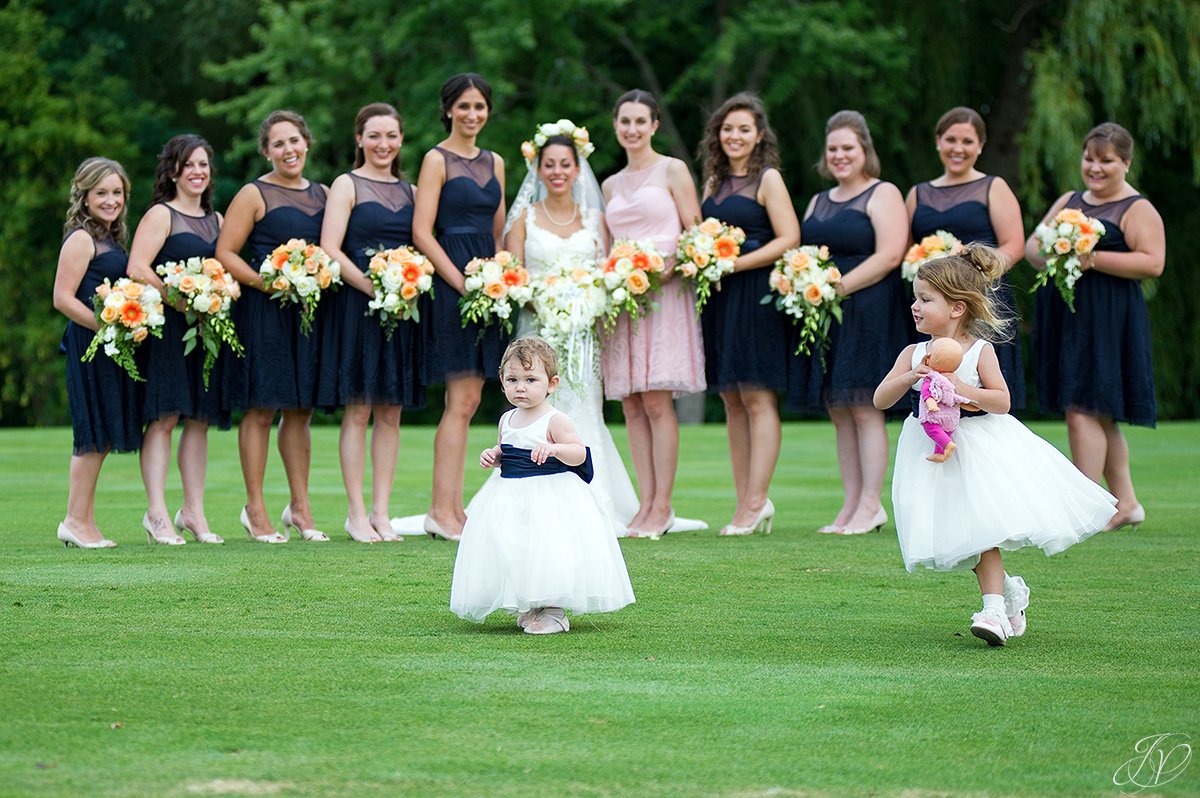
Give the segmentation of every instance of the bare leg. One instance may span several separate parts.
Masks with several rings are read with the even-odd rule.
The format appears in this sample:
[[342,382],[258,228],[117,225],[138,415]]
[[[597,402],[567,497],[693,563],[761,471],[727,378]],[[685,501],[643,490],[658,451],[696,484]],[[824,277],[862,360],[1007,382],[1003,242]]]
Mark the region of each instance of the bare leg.
[[388,535],[392,534],[390,522],[390,496],[394,483],[399,444],[402,406],[397,405],[373,405],[374,422],[372,436],[372,509],[369,519],[371,526],[378,533],[382,528]]
[[315,529],[316,525],[311,509],[308,485],[311,461],[311,434],[310,425],[312,409],[283,409],[278,433],[277,446],[283,462],[290,492],[290,504],[293,520],[302,529]]
[[155,537],[172,538],[176,537],[165,501],[165,486],[171,458],[171,443],[172,433],[178,421],[178,415],[173,414],[153,421],[146,428],[139,456],[142,476],[147,499],[147,518]]
[[364,486],[366,435],[366,428],[371,416],[371,406],[364,404],[346,404],[339,436],[339,452],[344,485],[346,490],[348,505],[347,519],[351,528],[364,538],[378,537],[370,532],[363,492]]
[[265,507],[263,487],[272,424],[275,416],[274,409],[257,408],[248,410],[241,421],[238,431],[239,452],[247,496],[246,510],[253,532],[257,536],[269,535],[276,532]]
[[653,477],[651,483],[653,491],[651,495],[650,510],[645,520],[648,529],[660,530],[666,525],[672,511],[672,494],[678,464],[679,444],[679,428],[670,391],[651,391],[643,394],[643,406],[649,420],[652,469]]
[[858,428],[851,408],[829,406],[828,411],[835,428],[838,462],[842,480],[844,497],[842,506],[833,522],[833,526],[846,527],[853,516],[863,492],[863,485]]
[[446,387],[446,406],[435,435],[433,484],[429,517],[451,536],[460,535],[466,518],[463,502],[463,481],[469,424],[480,402],[484,381],[482,377],[468,376],[448,381]]
[[107,452],[91,452],[72,455],[69,467],[69,489],[67,513],[63,523],[76,537],[87,542],[98,542],[104,538],[96,526],[94,516],[94,499],[99,473]]
[[725,407],[727,423],[727,434],[733,480],[735,489],[736,501],[733,518],[737,517],[743,506],[749,489],[751,448],[749,412],[743,402],[741,393],[736,390],[722,391],[720,395]]
[[211,533],[206,517],[204,500],[207,466],[208,444],[208,423],[186,418],[177,453],[177,461],[183,488],[183,504],[180,514],[180,521],[200,539]]
[[981,554],[979,564],[974,568],[979,584],[982,595],[990,594],[1003,595],[1004,589],[1004,567],[999,549],[994,548]]
[[773,391],[758,389],[749,389],[740,391],[743,406],[747,410],[749,452],[746,485],[734,524],[738,526],[751,526],[767,501],[769,487],[777,464],[781,445],[781,430],[776,397]]
[[860,482],[860,491],[856,501],[856,508],[848,523],[848,528],[859,529],[869,527],[881,508],[881,495],[888,462],[888,441],[884,413],[871,407],[857,406],[849,408],[855,428],[858,447],[857,456]]
[[1083,473],[1095,482],[1100,483],[1108,457],[1108,438],[1099,417],[1076,411],[1066,411],[1065,417],[1072,460]]
[[652,432],[649,418],[646,412],[643,400],[646,394],[637,393],[624,398],[622,402],[631,456],[636,474],[639,497],[639,508],[628,526],[633,530],[647,529],[646,518],[651,510],[656,490]]

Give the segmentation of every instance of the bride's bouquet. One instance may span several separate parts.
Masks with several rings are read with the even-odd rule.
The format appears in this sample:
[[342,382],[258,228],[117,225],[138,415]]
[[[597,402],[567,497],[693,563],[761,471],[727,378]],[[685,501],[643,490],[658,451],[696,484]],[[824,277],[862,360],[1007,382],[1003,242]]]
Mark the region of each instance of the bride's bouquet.
[[315,312],[325,290],[341,284],[340,264],[329,256],[318,246],[303,239],[292,239],[278,246],[261,264],[259,272],[265,286],[272,290],[271,299],[277,299],[281,304],[296,303],[301,305],[301,330],[306,335],[310,333]]
[[1082,275],[1080,256],[1092,252],[1106,232],[1105,226],[1098,220],[1087,216],[1077,209],[1068,208],[1062,210],[1047,224],[1039,224],[1033,233],[1039,243],[1039,254],[1045,258],[1045,269],[1037,273],[1031,290],[1036,290],[1052,279],[1070,310],[1074,313],[1074,285]]
[[607,328],[611,329],[620,315],[627,312],[635,321],[656,305],[651,298],[659,286],[665,270],[665,260],[651,240],[638,240],[618,239],[600,268],[603,278],[602,284],[607,296],[607,306],[604,314]]
[[513,328],[512,314],[532,298],[529,273],[511,252],[502,249],[491,258],[475,258],[468,262],[465,268],[465,295],[459,299],[460,313],[463,328],[471,322],[481,325],[480,336],[489,324],[498,323],[511,335]]
[[605,288],[606,274],[593,262],[561,257],[532,282],[532,303],[541,336],[554,347],[562,359],[561,370],[568,381],[577,384],[592,373],[595,343],[594,330],[599,320],[605,317],[609,307],[609,295]]
[[89,362],[94,358],[100,347],[136,381],[144,381],[133,358],[136,347],[150,335],[161,338],[165,318],[160,292],[155,288],[127,278],[120,278],[114,284],[107,278],[96,289],[93,299],[93,306],[99,327],[82,357],[81,362]]
[[426,292],[432,296],[434,267],[428,258],[407,245],[373,253],[369,263],[367,275],[376,291],[368,306],[368,315],[376,313],[388,340],[400,320],[420,321],[418,305],[420,296]]
[[794,322],[800,326],[799,341],[796,354],[810,354],[816,344],[824,366],[824,353],[829,344],[829,334],[833,320],[841,323],[842,315],[841,302],[834,285],[841,277],[840,271],[830,262],[828,248],[808,245],[786,251],[774,267],[769,277],[769,285],[773,293],[763,297],[762,304],[774,302],[777,309],[792,317]]
[[204,387],[208,389],[210,373],[218,355],[221,343],[225,343],[239,357],[245,354],[229,314],[232,302],[240,296],[240,286],[226,271],[221,263],[214,258],[194,257],[180,262],[167,262],[155,268],[166,286],[168,302],[173,305],[184,305],[183,313],[189,328],[183,336],[185,357],[195,349],[198,339],[205,349],[202,373]]
[[944,230],[938,229],[934,234],[923,237],[920,241],[909,248],[901,265],[901,274],[904,279],[911,282],[915,279],[921,266],[934,259],[958,253],[963,247],[961,241],[952,234]]
[[724,276],[733,272],[735,261],[745,240],[745,232],[740,228],[726,224],[710,216],[681,234],[678,241],[676,271],[694,284],[697,297],[696,311],[699,316],[713,289]]

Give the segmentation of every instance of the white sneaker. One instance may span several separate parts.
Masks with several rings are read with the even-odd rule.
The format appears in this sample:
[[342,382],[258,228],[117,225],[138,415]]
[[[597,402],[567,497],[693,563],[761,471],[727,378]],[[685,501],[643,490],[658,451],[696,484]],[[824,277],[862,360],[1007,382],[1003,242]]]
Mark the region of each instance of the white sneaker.
[[985,641],[990,646],[1004,646],[1009,636],[1013,636],[1013,629],[1008,619],[1002,611],[994,609],[985,609],[973,615],[970,630],[973,635]]
[[1029,605],[1030,590],[1021,576],[1008,576],[1005,580],[1004,598],[1005,602],[1005,611],[1012,628],[1011,637],[1021,637],[1026,631],[1026,621],[1025,610]]

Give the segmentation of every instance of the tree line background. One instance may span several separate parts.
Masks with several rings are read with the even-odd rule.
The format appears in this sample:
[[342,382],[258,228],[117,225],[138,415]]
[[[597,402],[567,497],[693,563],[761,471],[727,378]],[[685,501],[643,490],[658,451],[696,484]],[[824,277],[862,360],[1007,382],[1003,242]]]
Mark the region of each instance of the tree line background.
[[[1022,201],[1027,232],[1060,192],[1078,187],[1081,138],[1094,123],[1113,119],[1130,129],[1137,144],[1131,180],[1163,213],[1168,237],[1166,273],[1143,284],[1150,306],[1161,418],[1195,418],[1200,407],[1200,274],[1190,250],[1200,223],[1200,3],[1189,0],[932,0],[915,4],[904,0],[679,0],[665,4],[620,0],[429,0],[413,4],[380,0],[79,0],[67,3],[9,0],[0,17],[0,425],[57,424],[68,420],[59,346],[65,320],[52,309],[51,294],[70,177],[81,159],[98,153],[121,160],[132,176],[131,230],[148,204],[158,150],[176,132],[198,132],[212,142],[217,152],[216,205],[222,210],[242,183],[267,171],[254,142],[258,123],[268,111],[285,106],[305,114],[316,138],[305,176],[327,183],[353,163],[353,113],[367,101],[392,101],[405,116],[404,164],[414,182],[422,153],[445,135],[438,119],[440,85],[451,73],[479,71],[494,85],[496,107],[480,142],[507,158],[510,200],[524,171],[518,148],[537,122],[567,117],[590,128],[598,148],[590,161],[601,179],[621,167],[623,156],[611,133],[611,103],[626,89],[639,86],[656,94],[664,108],[657,146],[692,163],[706,116],[730,94],[747,89],[761,94],[781,143],[784,176],[799,212],[812,194],[829,186],[812,169],[822,150],[825,118],[841,108],[858,108],[869,120],[886,178],[902,189],[941,174],[931,129],[942,112],[955,105],[972,105],[987,119],[989,137],[979,168],[1005,177]],[[1021,337],[1028,339],[1031,301],[1023,294]],[[1021,264],[1012,271],[1017,286],[1030,285],[1031,269]]]

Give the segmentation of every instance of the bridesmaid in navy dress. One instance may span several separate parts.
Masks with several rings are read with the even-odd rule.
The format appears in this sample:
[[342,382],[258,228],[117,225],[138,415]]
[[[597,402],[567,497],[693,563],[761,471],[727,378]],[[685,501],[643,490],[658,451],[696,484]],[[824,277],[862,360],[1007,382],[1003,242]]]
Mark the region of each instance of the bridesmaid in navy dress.
[[786,250],[799,244],[799,226],[787,188],[778,169],[778,143],[759,98],[745,93],[731,97],[709,118],[699,152],[704,160],[704,197],[701,214],[742,228],[746,236],[732,274],[725,277],[705,305],[701,321],[704,344],[706,381],[709,389],[719,392],[726,411],[729,448],[737,502],[731,522],[720,530],[722,535],[748,535],[761,528],[769,533],[775,509],[767,494],[779,455],[781,435],[776,393],[787,388],[789,321],[771,305],[760,301],[770,293],[768,279],[772,267]]
[[[1114,123],[1103,123],[1089,132],[1084,141],[1081,169],[1086,190],[1064,193],[1044,216],[1043,223],[1065,208],[1074,208],[1102,222],[1107,230],[1094,251],[1082,259],[1082,276],[1075,285],[1075,313],[1071,313],[1053,284],[1043,287],[1037,294],[1034,347],[1041,408],[1065,413],[1072,459],[1079,469],[1098,484],[1103,477],[1110,492],[1118,498],[1118,509],[1108,529],[1139,525],[1146,517],[1131,480],[1128,444],[1117,422],[1153,427],[1157,419],[1148,309],[1141,288],[1141,279],[1161,276],[1165,260],[1164,222],[1151,202],[1126,181],[1133,155],[1133,141],[1126,129]],[[1033,236],[1026,243],[1026,256],[1037,269],[1045,266]]]
[[[181,546],[185,541],[178,533],[187,530],[201,543],[222,543],[224,539],[209,530],[203,504],[207,462],[207,435],[210,422],[228,430],[231,424],[229,411],[223,407],[221,373],[214,364],[208,389],[203,382],[203,346],[198,346],[186,357],[182,337],[188,328],[184,314],[164,302],[165,320],[162,339],[151,337],[146,342],[145,434],[140,463],[149,506],[142,523],[153,543]],[[222,219],[212,206],[212,146],[200,136],[185,133],[171,139],[159,155],[152,205],[138,224],[130,250],[128,272],[131,278],[156,286],[166,299],[166,288],[154,268],[165,263],[213,257]],[[183,489],[183,506],[172,519],[166,507],[165,488],[171,452],[171,435],[181,416],[185,420],[177,454]],[[218,359],[236,357],[226,347]]]
[[[355,118],[355,168],[332,183],[322,228],[321,247],[342,264],[342,280],[347,284],[332,297],[322,334],[318,403],[323,408],[345,407],[339,443],[342,472],[349,502],[345,530],[355,542],[402,541],[391,527],[389,505],[397,460],[402,407],[417,407],[423,402],[422,355],[417,322],[401,320],[388,336],[377,317],[366,315],[375,290],[367,274],[372,252],[412,245],[413,185],[403,179],[398,158],[403,139],[403,120],[394,106],[376,102],[360,109]],[[366,428],[372,417],[372,508],[368,515],[364,498]],[[429,316],[428,302],[418,309],[422,319]]]
[[[283,544],[288,538],[274,529],[265,506],[263,484],[272,425],[278,411],[283,411],[277,441],[289,483],[290,501],[281,514],[282,524],[301,534],[304,540],[329,540],[314,525],[308,487],[311,452],[310,420],[315,402],[318,338],[325,312],[319,306],[311,334],[301,332],[299,306],[274,302],[257,269],[275,247],[294,238],[318,243],[326,197],[326,188],[303,177],[306,155],[313,141],[303,117],[291,111],[274,111],[261,123],[258,140],[260,152],[272,165],[271,172],[241,188],[230,204],[217,246],[217,258],[244,287],[242,296],[234,305],[234,321],[246,355],[229,368],[226,379],[232,408],[246,410],[239,427],[239,450],[248,499],[240,520],[252,541]],[[240,253],[245,245],[248,249],[245,260]]]
[[907,216],[899,189],[879,179],[880,165],[865,119],[856,111],[840,111],[827,120],[825,153],[817,168],[821,176],[837,180],[836,186],[815,196],[808,205],[800,231],[803,245],[827,245],[831,259],[843,275],[836,289],[843,298],[841,324],[834,324],[824,372],[816,355],[793,358],[788,401],[811,410],[824,403],[835,426],[839,464],[845,499],[834,521],[818,531],[842,534],[859,534],[879,529],[888,520],[880,500],[888,462],[888,442],[884,413],[872,406],[875,388],[892,367],[896,353],[907,345],[912,324],[906,291],[898,267],[903,256],[908,235]]
[[53,306],[70,320],[62,340],[66,351],[66,383],[73,430],[73,453],[70,461],[68,507],[65,519],[58,525],[57,536],[64,544],[87,548],[110,548],[117,544],[100,533],[95,522],[95,492],[101,466],[109,451],[134,452],[142,445],[142,391],[120,366],[101,351],[87,364],[80,361],[98,328],[91,300],[97,288],[106,278],[114,282],[126,274],[127,258],[123,245],[126,235],[126,205],[130,184],[122,165],[109,159],[96,157],[85,160],[76,171],[71,183],[71,202],[64,227],[66,235],[59,256],[53,291]]
[[491,256],[501,248],[504,219],[504,161],[498,154],[479,148],[475,140],[487,121],[492,108],[492,88],[478,74],[466,73],[449,78],[441,88],[442,123],[450,135],[425,155],[419,178],[413,222],[413,239],[418,249],[432,261],[436,270],[432,315],[426,327],[432,336],[426,361],[426,381],[446,383],[445,408],[435,436],[433,484],[430,509],[424,520],[424,531],[433,536],[457,541],[464,523],[463,484],[468,426],[479,404],[485,377],[496,375],[507,340],[496,325],[489,327],[480,341],[477,325],[461,326],[458,300],[465,292],[463,271],[469,259]]
[[[945,170],[939,178],[916,185],[906,197],[912,243],[943,229],[956,236],[964,245],[975,242],[991,245],[1003,254],[1010,268],[1024,256],[1024,235],[1020,206],[1015,195],[1003,178],[982,173],[974,167],[986,141],[986,128],[982,117],[971,108],[957,107],[946,112],[936,124],[935,144]],[[1019,341],[1014,340],[993,343],[1011,398],[1012,410],[1024,408],[1026,395],[1024,369]],[[1006,275],[999,282],[995,298],[1006,316],[1016,316],[1016,308],[1011,285]]]

